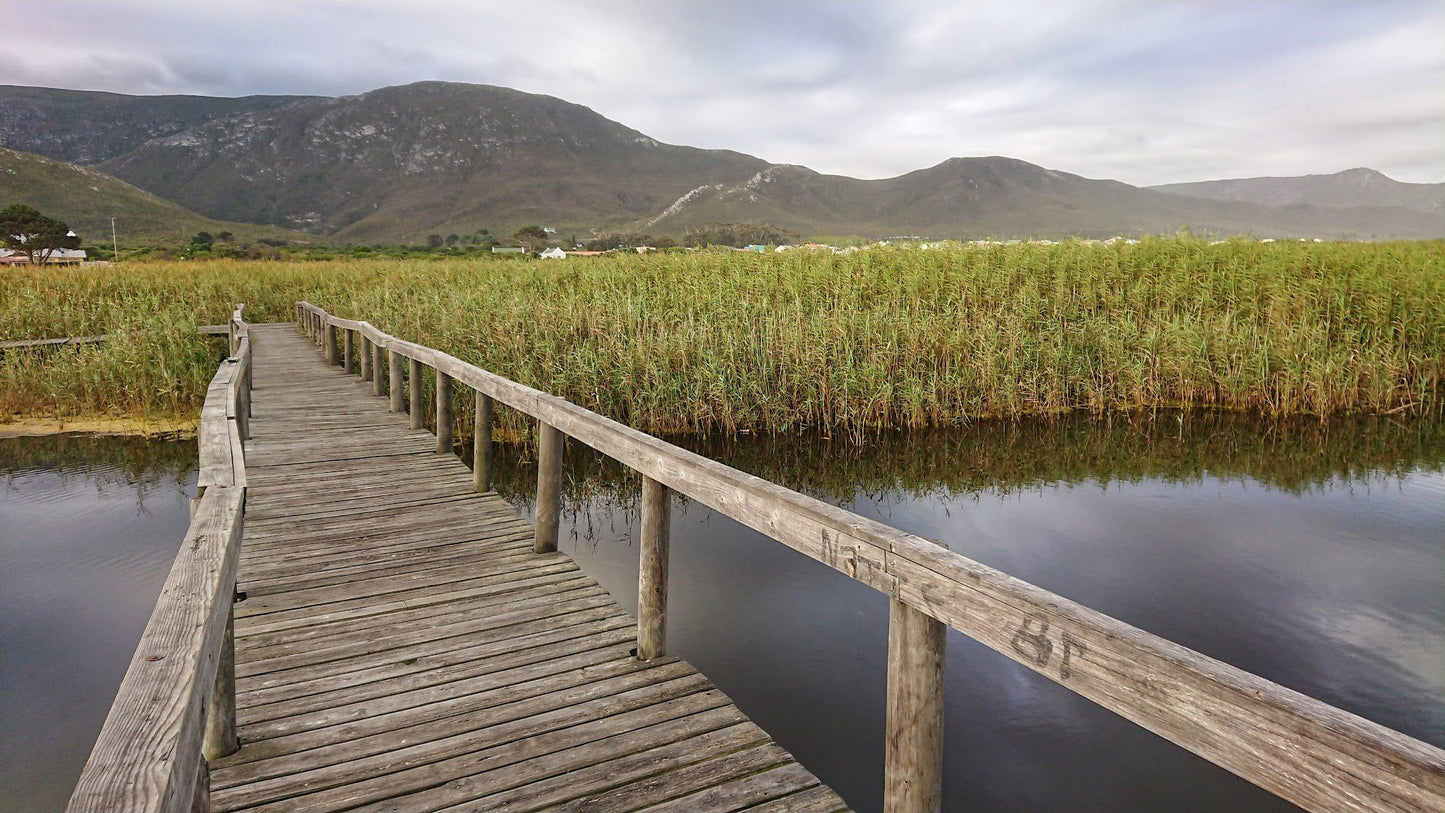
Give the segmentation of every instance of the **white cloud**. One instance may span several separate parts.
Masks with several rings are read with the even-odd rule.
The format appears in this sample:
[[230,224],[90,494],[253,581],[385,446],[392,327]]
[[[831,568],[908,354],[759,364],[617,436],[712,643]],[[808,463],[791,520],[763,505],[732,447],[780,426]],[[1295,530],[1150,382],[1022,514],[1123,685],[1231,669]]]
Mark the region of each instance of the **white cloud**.
[[1366,164],[1406,181],[1445,181],[1445,4],[1434,2],[1132,2],[1122,0],[1064,3],[825,2],[818,0],[718,2],[631,0],[601,4],[570,0],[510,3],[450,0],[187,2],[147,0],[7,0],[7,17],[27,20],[34,34],[8,42],[0,82],[143,93],[343,95],[426,79],[498,84],[573,100],[664,141],[748,152],[773,161],[805,164],[821,171],[871,178],[899,174],[959,155],[1005,154],[1071,172],[1141,184],[1216,177],[1327,172]]

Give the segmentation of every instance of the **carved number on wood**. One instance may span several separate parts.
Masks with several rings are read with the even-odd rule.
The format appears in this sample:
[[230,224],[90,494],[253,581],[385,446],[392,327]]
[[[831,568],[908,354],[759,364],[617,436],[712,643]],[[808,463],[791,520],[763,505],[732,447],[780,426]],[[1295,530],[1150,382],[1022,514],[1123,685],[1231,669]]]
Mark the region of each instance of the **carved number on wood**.
[[[1048,635],[1050,627],[1048,620],[1041,614],[1035,613],[1024,618],[1011,641],[1011,649],[1041,669],[1048,667],[1052,657],[1054,646]],[[1072,676],[1071,661],[1076,657],[1081,657],[1088,650],[1083,643],[1065,631],[1060,636],[1062,656],[1059,669],[1061,678],[1067,680]]]

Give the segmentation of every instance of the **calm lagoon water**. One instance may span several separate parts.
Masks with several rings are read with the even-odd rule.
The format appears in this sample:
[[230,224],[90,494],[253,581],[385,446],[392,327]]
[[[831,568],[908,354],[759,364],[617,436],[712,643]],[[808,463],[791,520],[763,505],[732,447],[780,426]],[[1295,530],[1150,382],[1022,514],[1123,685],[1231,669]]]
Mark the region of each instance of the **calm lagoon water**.
[[189,495],[194,494],[194,443],[61,436],[48,438],[0,439],[0,810],[26,813],[62,810],[94,742],[187,527]]
[[[1429,742],[1445,746],[1445,424],[1380,420],[1265,424],[1236,417],[1172,415],[1108,421],[1060,420],[889,435],[858,443],[812,436],[677,441],[743,469],[944,543],[961,553],[1180,643]],[[59,810],[67,799],[185,530],[187,498],[193,491],[193,444],[77,439],[0,441],[0,742],[4,810]],[[887,613],[884,597],[699,505],[677,501],[673,516],[669,642],[860,811],[880,805]],[[949,633],[945,810],[1287,810],[1291,807],[958,634]],[[562,546],[629,609],[636,604],[638,482],[617,465],[570,443]],[[499,447],[498,491],[529,511],[536,470],[527,449]]]
[[[1374,420],[1264,425],[1236,416],[1166,416],[1125,421],[1048,421],[885,436],[862,445],[814,438],[765,438],[693,445],[702,453],[908,531],[941,541],[958,552],[1179,643],[1438,746],[1445,742],[1445,425]],[[702,506],[680,501],[673,506],[669,646],[704,671],[750,715],[860,811],[880,809],[888,611],[885,597]],[[947,657],[945,810],[1119,811],[1128,810],[1273,811],[1291,806],[950,630]],[[638,483],[609,462],[570,443],[563,547],[630,609],[636,605]],[[524,456],[507,456],[499,488],[519,505],[529,501],[535,469]]]

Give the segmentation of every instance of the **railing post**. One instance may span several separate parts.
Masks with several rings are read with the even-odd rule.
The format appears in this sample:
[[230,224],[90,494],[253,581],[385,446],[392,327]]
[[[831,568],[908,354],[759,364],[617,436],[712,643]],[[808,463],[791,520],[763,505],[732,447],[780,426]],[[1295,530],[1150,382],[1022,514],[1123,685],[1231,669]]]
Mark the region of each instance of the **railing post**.
[[943,623],[895,598],[891,598],[888,647],[884,808],[885,813],[937,813],[941,808],[944,702],[944,660],[946,627]]
[[339,362],[338,354],[337,331],[337,326],[328,323],[325,330],[324,348],[326,363],[331,366],[336,366]]
[[386,384],[383,373],[383,355],[384,349],[380,344],[373,342],[371,366],[373,377],[373,395],[382,396],[386,394],[385,388]]
[[424,408],[422,363],[418,359],[409,358],[409,396],[410,428],[415,430],[424,428]]
[[560,516],[560,489],[561,485],[564,437],[561,431],[544,422],[538,421],[538,479],[536,505],[534,551],[538,553],[557,551]]
[[371,362],[371,340],[363,333],[360,338],[360,347],[358,352],[360,367],[360,376],[362,381],[370,381],[372,377]]
[[235,356],[237,350],[237,326],[234,319],[228,319],[227,328],[228,326],[229,355]]
[[234,600],[232,600],[220,652],[215,679],[206,712],[206,726],[202,752],[206,760],[215,760],[235,752],[241,747],[236,730],[234,631]]
[[404,394],[401,384],[403,374],[402,369],[403,358],[395,349],[388,349],[388,380],[390,400],[389,408],[391,413],[401,413],[404,408],[403,398]]
[[491,490],[492,460],[492,437],[493,405],[491,397],[479,391],[475,391],[473,469],[474,490],[479,493]]
[[343,338],[342,361],[344,372],[348,375],[352,374],[354,370],[353,360],[354,356],[353,341],[353,331],[349,329],[343,329],[344,334]]
[[437,453],[453,453],[453,413],[452,378],[437,368],[436,373],[436,436],[437,442],[436,449]]
[[637,657],[641,660],[651,660],[665,654],[667,589],[668,585],[670,516],[670,492],[664,485],[644,475],[643,480],[640,549],[638,612]]

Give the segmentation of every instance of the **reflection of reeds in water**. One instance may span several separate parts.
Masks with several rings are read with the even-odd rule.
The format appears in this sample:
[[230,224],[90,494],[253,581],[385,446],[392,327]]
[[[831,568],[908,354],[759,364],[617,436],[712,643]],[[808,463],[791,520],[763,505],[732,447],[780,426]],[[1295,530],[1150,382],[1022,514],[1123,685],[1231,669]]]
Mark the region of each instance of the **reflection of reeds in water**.
[[0,480],[7,482],[30,473],[39,472],[53,473],[65,481],[75,477],[83,477],[102,486],[110,485],[134,487],[143,495],[168,484],[184,485],[198,466],[196,443],[173,440],[75,434],[63,434],[38,437],[0,438]]
[[[1188,484],[1205,478],[1249,478],[1272,488],[1298,493],[1333,483],[1402,475],[1412,470],[1445,470],[1445,421],[1354,416],[1324,423],[1313,420],[1268,421],[1233,413],[1172,411],[1100,418],[1070,417],[978,422],[965,428],[883,433],[858,441],[808,434],[720,437],[682,436],[671,441],[734,467],[829,502],[844,503],[861,494],[901,493],[914,498],[1015,491],[1060,483],[1162,481]],[[563,506],[575,516],[584,516],[590,506],[610,505],[634,518],[640,498],[639,480],[623,466],[574,441],[568,443]],[[535,496],[535,461],[525,445],[498,444],[494,474],[496,491],[515,504],[530,506]]]

